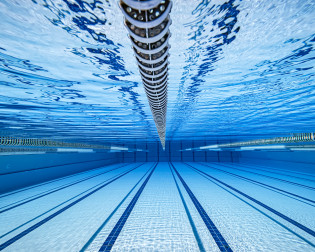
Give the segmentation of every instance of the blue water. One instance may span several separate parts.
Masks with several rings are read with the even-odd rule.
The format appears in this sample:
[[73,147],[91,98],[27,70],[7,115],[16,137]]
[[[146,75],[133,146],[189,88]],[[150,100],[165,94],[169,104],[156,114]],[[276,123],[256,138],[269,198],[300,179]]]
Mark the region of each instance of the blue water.
[[242,151],[228,149],[179,151],[184,149],[229,142],[268,138],[314,132],[315,120],[315,0],[255,0],[247,1],[173,0],[169,65],[168,98],[166,129],[166,150],[162,149],[127,33],[123,23],[123,16],[116,0],[1,0],[0,5],[0,136],[47,139],[68,142],[130,147],[128,152],[123,150],[62,148],[25,146],[19,152],[19,147],[0,145],[0,250],[11,252],[78,251],[248,251],[302,252],[315,251],[315,161],[314,142],[307,142],[309,148]]
[[[171,16],[173,22],[171,27],[167,127],[166,136],[168,141],[186,139],[231,139],[262,138],[300,132],[312,132],[315,123],[314,68],[314,23],[315,9],[313,0],[253,1],[175,1]],[[3,135],[53,138],[58,140],[79,141],[94,143],[114,142],[127,143],[144,139],[157,142],[158,137],[141,81],[129,39],[123,24],[123,16],[116,1],[79,1],[3,0],[0,4],[0,21],[1,25],[0,40],[0,75],[1,130]]]

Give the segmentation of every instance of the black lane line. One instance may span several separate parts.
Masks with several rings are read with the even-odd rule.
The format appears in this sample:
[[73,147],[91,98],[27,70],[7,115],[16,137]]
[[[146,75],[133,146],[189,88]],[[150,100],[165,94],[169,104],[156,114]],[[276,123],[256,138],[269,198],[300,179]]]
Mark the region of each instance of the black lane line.
[[[41,217],[54,210],[63,205],[88,192],[110,180],[111,179],[108,179],[103,182],[97,184],[93,186],[88,189],[83,191],[67,200],[66,200],[50,209],[39,215],[29,220],[7,232],[0,236],[0,240],[1,239],[11,233],[28,224]],[[116,175],[111,178],[112,179],[118,176],[123,173],[123,172]]]
[[294,231],[280,222],[269,215],[258,208],[256,207],[252,204],[244,199],[240,196],[239,196],[235,193],[234,193],[222,185],[212,180],[212,179],[197,171],[194,171],[197,173],[201,176],[208,180],[219,187],[235,197],[243,202],[257,211],[262,214],[282,227],[288,231],[295,235],[308,244],[315,248],[315,245],[311,242]]
[[[278,192],[276,191],[282,192],[284,192],[280,194],[286,196],[288,195],[283,194],[284,193],[288,194],[301,199],[315,204],[315,201],[312,200],[296,194],[292,193],[289,192],[279,188],[263,183],[246,177],[242,176],[217,168],[201,163],[200,164],[202,165],[222,172],[238,178],[241,179],[242,179],[255,184],[260,185],[267,189],[269,188],[273,189],[272,191]],[[311,204],[307,204],[314,207],[315,207],[315,206]],[[303,201],[299,201],[304,203],[306,203]],[[290,198],[292,198],[291,196]],[[294,197],[293,199],[295,199]]]
[[130,171],[125,172],[117,177],[102,185],[71,203],[64,207],[47,217],[23,231],[7,241],[1,244],[0,245],[0,251],[6,248],[29,233],[41,226],[50,220],[57,216],[71,207],[75,205],[91,195],[120,178],[134,170],[142,165],[143,163],[138,166],[129,170]]
[[187,206],[186,202],[182,194],[178,184],[176,180],[173,172],[169,163],[170,170],[172,174],[174,180],[179,194],[183,205],[187,216],[192,229],[193,233],[198,245],[200,251],[202,252],[206,251],[204,247],[201,239],[198,232],[195,224],[193,220],[189,210]]
[[111,171],[116,170],[125,166],[127,166],[127,164],[125,164],[125,165],[105,171],[101,173],[85,178],[79,180],[69,184],[53,189],[51,189],[45,192],[26,198],[14,203],[1,207],[0,209],[4,209],[2,210],[0,210],[0,214],[1,214],[15,208],[43,197],[56,192],[74,185],[85,181],[93,178],[107,173]]
[[14,194],[29,190],[38,187],[43,186],[47,184],[53,183],[58,181],[70,178],[76,176],[82,175],[82,174],[97,170],[102,169],[106,168],[104,167],[112,166],[117,164],[119,163],[114,163],[116,164],[110,164],[103,166],[98,167],[87,171],[84,171],[66,176],[51,180],[38,184],[32,185],[34,186],[30,186],[23,188],[19,189],[9,192],[1,194],[0,193],[0,198],[2,198],[13,195]]
[[114,159],[116,158],[108,158],[110,159],[105,159],[93,160],[85,161],[70,163],[63,164],[50,166],[43,167],[32,169],[17,171],[10,172],[6,173],[0,173],[0,176],[8,175],[17,173],[28,172],[38,170],[44,169],[57,167],[62,166],[70,165],[74,164],[78,164],[92,162],[102,161]]
[[156,163],[152,170],[137,192],[120,218],[101,247],[99,250],[100,252],[109,251],[113,248],[112,247],[117,239],[128,218],[141,194],[150,178],[154,171],[158,163]]
[[183,185],[186,191],[190,197],[200,215],[209,231],[216,243],[220,250],[226,252],[226,251],[231,252],[232,252],[232,250],[220,232],[210,218],[204,209],[195,196],[181,176],[176,169],[172,163],[170,163],[175,172]]
[[300,223],[296,221],[281,213],[265,204],[259,201],[248,195],[237,189],[210,175],[188,164],[185,164],[188,166],[192,168],[209,177],[225,186],[238,193],[250,200],[254,202],[262,207],[266,209],[285,220],[304,231],[309,234],[315,237],[315,231],[314,231]]
[[315,190],[315,188],[313,187],[301,184],[286,180],[277,178],[270,176],[254,172],[246,170],[233,167],[224,165],[221,162],[220,166],[221,165],[230,169],[234,169],[249,173],[250,173],[261,176],[269,178],[275,180],[283,182],[297,186],[308,189],[313,190]]
[[[315,183],[315,180],[301,177],[291,175],[277,172],[273,171],[269,171],[268,169],[262,169],[260,168],[256,165],[248,166],[241,164],[236,164],[239,166],[246,169],[250,169],[255,170],[267,172],[280,175],[282,176],[291,177],[291,178],[303,180],[308,181],[314,183]],[[233,167],[232,165],[231,167]]]
[[91,237],[85,244],[81,249],[80,252],[84,252],[90,245],[101,231],[112,217],[133,191],[142,180],[149,172],[152,168],[153,166],[149,168],[145,173],[138,181],[133,187],[122,200],[106,219],[94,233]]

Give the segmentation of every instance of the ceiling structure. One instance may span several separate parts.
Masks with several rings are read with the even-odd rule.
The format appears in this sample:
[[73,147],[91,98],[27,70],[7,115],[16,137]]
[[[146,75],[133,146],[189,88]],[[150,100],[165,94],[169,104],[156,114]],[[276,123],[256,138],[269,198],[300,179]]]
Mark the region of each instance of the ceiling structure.
[[[273,137],[302,132],[313,132],[315,122],[314,33],[314,1],[206,1],[173,0],[169,44],[168,91],[166,141],[194,139],[244,140]],[[56,140],[82,142],[89,144],[130,143],[137,141],[158,141],[159,137],[142,82],[132,45],[123,21],[124,17],[117,0],[100,1],[62,0],[23,0],[5,0],[0,2],[0,20],[2,29],[0,33],[0,113],[1,135],[42,138]]]

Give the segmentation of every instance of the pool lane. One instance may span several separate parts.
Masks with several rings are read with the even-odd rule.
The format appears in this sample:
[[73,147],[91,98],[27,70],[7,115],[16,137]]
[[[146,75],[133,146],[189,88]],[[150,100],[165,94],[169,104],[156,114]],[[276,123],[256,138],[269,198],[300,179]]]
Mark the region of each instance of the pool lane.
[[306,204],[308,204],[314,207],[315,207],[315,201],[313,200],[294,193],[284,190],[278,187],[269,185],[270,184],[260,182],[258,179],[256,180],[243,176],[236,174],[238,173],[227,171],[221,168],[222,166],[219,168],[215,165],[203,163],[200,163],[204,166],[208,167],[208,168],[223,172],[224,173],[232,176],[238,178],[257,185],[273,191],[277,192],[281,194],[297,200]]
[[61,186],[58,186],[49,190],[36,194],[14,202],[4,206],[0,208],[0,214],[4,213],[17,207],[23,206],[23,205],[33,201],[64,189],[70,187],[88,180],[102,175],[104,174],[123,167],[127,165],[128,164],[125,164],[114,168],[108,169],[104,171],[76,180]]
[[283,251],[292,251],[292,248],[298,248],[302,251],[312,251],[314,248],[303,240],[277,223],[259,208],[247,201],[241,196],[237,195],[218,183],[214,183],[181,163],[174,163],[175,166],[209,216],[218,228],[225,239],[234,251],[279,251],[279,247]]
[[199,249],[200,252],[202,252],[206,251],[202,239],[200,235],[200,231],[197,230],[196,222],[193,218],[191,211],[189,209],[187,201],[186,201],[179,184],[181,184],[175,176],[170,163],[169,164],[173,178],[177,188],[179,194],[183,205],[187,216],[191,227],[198,245]]
[[224,163],[219,165],[222,166],[229,168],[230,167],[236,170],[253,174],[262,177],[268,178],[274,180],[278,182],[289,184],[294,186],[299,187],[310,190],[315,191],[315,183],[311,181],[308,181],[302,180],[298,178],[293,179],[292,177],[288,178],[283,175],[275,174],[269,174],[268,172],[264,171],[241,167],[239,164],[227,164]]
[[[258,200],[290,218],[313,230],[315,229],[315,207],[311,204],[306,204],[302,202],[274,191],[268,190],[268,189],[247,181],[242,180],[231,176],[220,171],[214,170],[197,163],[192,166],[199,168],[205,172],[211,172],[210,176],[211,175],[236,188],[241,191]],[[222,164],[221,166],[209,164],[211,166],[218,168],[244,176],[282,189],[288,191],[295,192],[310,199],[314,199],[314,192],[304,188],[296,187],[292,185],[284,183],[272,184],[271,182],[272,180],[249,173],[239,172],[235,169],[228,169],[223,166],[226,164]],[[293,227],[294,230],[299,231]],[[296,190],[292,189],[295,188]]]
[[[80,250],[80,252],[89,251],[90,249],[95,250],[91,244],[93,244],[97,237],[101,239],[100,235],[103,230],[110,222],[114,223],[116,222],[111,220],[116,216],[120,216],[119,211],[121,211],[125,208],[124,206],[129,199],[135,195],[134,192],[139,186],[140,182],[142,182],[149,173],[151,170],[151,168],[147,170],[147,171],[137,182],[131,189],[124,197],[110,214],[98,228],[84,245]],[[153,167],[157,164],[156,162]]]
[[[4,224],[0,226],[0,243],[2,242],[4,234],[6,239],[14,235],[14,232],[18,232],[18,230],[11,233],[7,236],[6,234],[21,225],[24,225],[23,228],[24,229],[31,226],[34,222],[39,221],[46,217],[52,212],[57,211],[65,205],[70,203],[91,190],[100,185],[106,180],[117,176],[121,173],[126,171],[134,166],[132,163],[132,165],[128,165],[119,169],[111,171],[102,175],[83,182],[64,189],[36,200],[28,203],[20,207],[18,207],[4,213],[0,214],[0,222]],[[74,181],[77,179],[73,178],[71,179]]]
[[287,221],[311,235],[315,238],[315,231],[310,228],[305,226],[297,221],[296,221],[282,213],[269,206],[258,200],[253,197],[250,196],[242,191],[241,191],[234,187],[220,180],[215,177],[208,174],[192,166],[192,168],[193,168],[210,178],[221,184],[234,191],[245,197],[250,200],[269,211],[275,214],[281,218]]
[[145,187],[152,175],[157,165],[158,164],[155,164],[151,171],[133,198],[116,224],[104,242],[99,250],[101,252],[103,252],[110,251],[114,245],[114,244],[117,239],[127,220],[133,209],[139,198]]
[[90,170],[74,174],[49,181],[20,189],[0,195],[0,208],[2,209],[4,206],[14,204],[15,202],[22,201],[26,198],[30,198],[36,195],[42,194],[54,189],[65,185],[69,183],[73,183],[74,179],[78,179],[77,180],[86,178],[89,176],[97,174],[101,172],[105,171],[124,166],[125,165],[131,165],[126,163],[121,163],[115,164],[100,167]]
[[195,206],[213,238],[221,251],[224,252],[232,252],[232,250],[229,245],[224,238],[213,222],[200,203],[191,190],[172,163],[171,164],[171,165],[180,180]]
[[[286,177],[296,179],[301,181],[305,181],[310,182],[314,185],[315,181],[315,179],[313,175],[309,174],[305,174],[297,173],[291,170],[285,170],[287,171],[277,169],[270,167],[266,167],[255,164],[248,164],[238,163],[238,166],[252,170],[267,172],[267,173],[272,174],[280,175],[282,177]],[[299,166],[299,164],[296,165]]]
[[[95,232],[97,226],[104,218],[109,211],[114,209],[121,199],[121,192],[125,193],[132,187],[130,183],[145,173],[147,165],[143,165],[140,169],[136,168],[142,164],[132,164],[124,173],[115,175],[110,184],[106,183],[98,186],[91,191],[82,195],[78,198],[63,206],[48,216],[45,215],[41,220],[36,222],[23,231],[15,235],[10,239],[3,243],[1,249],[9,245],[8,249],[13,250],[18,250],[21,246],[30,251],[77,251],[83,246],[85,241]],[[96,212],[100,214],[101,210],[103,215],[99,215],[99,219],[95,220]],[[15,241],[11,245],[8,243]],[[102,198],[106,195],[106,199]],[[27,235],[24,237],[26,231]],[[76,235],[78,239],[76,240]]]
[[[247,178],[262,182],[267,184],[284,190],[296,194],[314,201],[315,199],[315,194],[314,190],[311,190],[290,184],[265,177],[255,174],[254,174],[250,171],[234,169],[238,167],[238,164],[233,165],[233,167],[227,166],[225,163],[221,165],[210,163],[208,163],[208,165],[224,170],[230,172],[232,172],[238,175],[247,177]],[[201,164],[205,164],[207,163],[199,163]],[[270,200],[272,200],[271,197]],[[198,165],[200,164],[195,164]]]
[[[147,184],[142,193],[124,226],[111,251],[199,251],[198,245],[192,230],[187,216],[179,195],[171,172],[167,163],[159,163]],[[217,247],[213,241],[212,248]],[[208,251],[218,251],[214,249]]]

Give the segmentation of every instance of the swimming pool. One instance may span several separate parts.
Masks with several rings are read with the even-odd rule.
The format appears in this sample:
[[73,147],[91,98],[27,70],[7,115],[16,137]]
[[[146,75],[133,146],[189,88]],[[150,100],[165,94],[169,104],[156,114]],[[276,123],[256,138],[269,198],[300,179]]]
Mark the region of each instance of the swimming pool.
[[[315,32],[314,28],[315,4],[310,0],[199,1],[173,0],[170,15],[167,78],[167,113],[162,116],[150,107],[142,81],[146,78],[138,67],[137,52],[132,49],[133,41],[128,37],[123,14],[116,0],[101,1],[87,0],[2,0],[0,6],[0,250],[9,251],[309,251],[315,251],[315,193],[315,148],[314,141],[315,109],[314,52]],[[166,122],[165,150],[162,148],[152,112]]]

